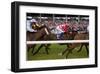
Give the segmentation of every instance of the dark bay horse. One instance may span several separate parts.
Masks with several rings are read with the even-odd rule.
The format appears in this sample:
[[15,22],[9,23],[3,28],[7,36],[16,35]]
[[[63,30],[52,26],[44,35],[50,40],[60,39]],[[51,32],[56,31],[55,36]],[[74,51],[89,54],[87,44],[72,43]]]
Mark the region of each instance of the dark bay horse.
[[[36,33],[32,32],[27,32],[26,36],[27,34],[27,41],[35,41],[44,40],[46,38],[47,40],[49,33],[50,35],[50,32],[46,26],[42,26],[42,27],[37,29],[38,31]],[[33,52],[36,45],[37,44],[27,44],[27,47],[28,51],[32,48],[33,48],[32,52]]]
[[[64,55],[67,51],[66,58],[68,58],[69,54],[72,53],[73,50],[77,47],[81,45],[80,49],[77,51],[80,52],[81,51],[83,46],[85,46],[86,47],[87,55],[89,54],[89,50],[88,47],[89,43],[87,42],[85,43],[67,43],[67,48],[60,54]],[[87,33],[78,33],[80,34],[77,33],[74,38],[74,40],[88,40],[88,38],[89,38]]]

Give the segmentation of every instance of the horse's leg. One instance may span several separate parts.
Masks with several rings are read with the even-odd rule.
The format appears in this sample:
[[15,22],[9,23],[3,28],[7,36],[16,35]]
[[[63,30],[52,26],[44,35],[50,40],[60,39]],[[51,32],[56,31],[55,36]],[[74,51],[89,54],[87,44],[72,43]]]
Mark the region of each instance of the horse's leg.
[[30,52],[34,53],[34,49],[36,45],[35,43],[34,45],[32,45],[31,49],[32,47],[32,51]]
[[86,49],[87,53],[88,56],[89,54],[88,44],[85,44]]
[[68,53],[66,55],[66,60],[71,52],[72,54],[72,51],[75,49],[76,45],[77,44],[69,44],[68,51]]
[[48,47],[45,48],[46,54],[49,54],[48,49]]
[[84,44],[81,44],[81,46],[79,50],[76,52],[80,52],[81,51]]
[[62,53],[63,56],[68,50],[68,48],[66,48]]
[[72,50],[75,48],[71,48],[71,50],[69,47],[68,52],[66,55],[66,60],[71,52],[72,54]]
[[61,55],[63,55],[68,51],[69,45],[70,44],[68,44],[66,49],[63,51]]
[[32,45],[27,45],[27,51],[29,52],[32,47]]
[[31,47],[27,46],[27,52],[29,52],[30,48]]
[[39,48],[33,53],[33,55],[37,54],[39,51],[44,45],[45,44],[41,44]]
[[48,50],[50,45],[51,44],[47,44],[46,46],[45,44],[45,50],[47,54],[49,54]]

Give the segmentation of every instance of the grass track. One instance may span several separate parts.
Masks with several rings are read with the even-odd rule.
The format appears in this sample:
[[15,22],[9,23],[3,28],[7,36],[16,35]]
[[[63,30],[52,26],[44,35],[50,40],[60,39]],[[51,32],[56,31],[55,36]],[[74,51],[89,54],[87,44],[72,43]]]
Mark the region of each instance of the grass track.
[[[31,61],[32,60],[48,60],[61,59],[65,59],[66,55],[66,54],[62,56],[57,54],[61,53],[66,47],[66,45],[63,45],[53,44],[49,47],[51,48],[47,50],[49,50],[49,54],[47,55],[44,49],[44,47],[42,48],[41,49],[37,54],[33,56],[31,52],[32,48],[29,52],[25,53],[27,54],[27,60]],[[83,47],[82,51],[78,53],[77,50],[78,52],[79,47],[78,47],[74,49],[72,55],[71,53],[68,57],[68,59],[82,58],[88,58],[87,53],[85,47]],[[39,44],[35,47],[35,52],[39,46]]]

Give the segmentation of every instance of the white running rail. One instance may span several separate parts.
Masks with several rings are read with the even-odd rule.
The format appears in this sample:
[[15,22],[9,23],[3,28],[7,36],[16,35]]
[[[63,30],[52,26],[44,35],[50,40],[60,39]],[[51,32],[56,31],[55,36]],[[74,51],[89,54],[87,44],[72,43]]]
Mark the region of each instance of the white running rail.
[[57,41],[27,41],[26,44],[43,44],[56,43],[89,43],[89,40],[59,40]]

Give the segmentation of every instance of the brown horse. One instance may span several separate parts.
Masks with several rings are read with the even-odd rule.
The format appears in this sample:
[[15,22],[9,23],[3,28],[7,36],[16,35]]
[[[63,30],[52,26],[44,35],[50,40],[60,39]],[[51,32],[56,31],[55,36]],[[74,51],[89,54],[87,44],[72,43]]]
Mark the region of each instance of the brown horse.
[[[72,49],[73,50],[77,47],[81,45],[80,49],[77,51],[80,52],[81,51],[83,46],[87,47],[86,48],[87,54],[88,56],[89,52],[88,47],[89,43],[67,43],[67,47],[62,53],[63,56],[68,50],[68,53],[66,54],[66,58],[68,58],[69,54],[72,53]],[[88,33],[78,33],[80,34],[77,33],[74,38],[74,40],[86,40],[90,37],[88,37]]]
[[[41,26],[43,27],[36,29],[39,30],[35,33],[31,32],[27,32],[27,41],[35,41],[44,40],[46,38],[47,39],[50,32],[46,26]],[[36,45],[37,44],[27,44],[27,47],[28,51],[32,48],[33,48],[32,52],[33,52]]]

